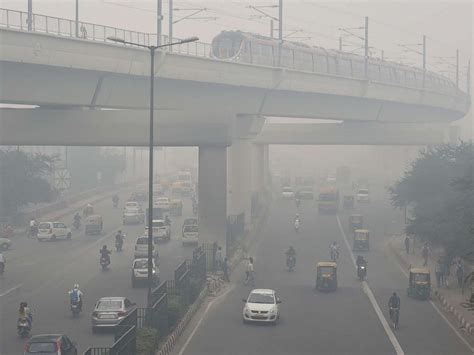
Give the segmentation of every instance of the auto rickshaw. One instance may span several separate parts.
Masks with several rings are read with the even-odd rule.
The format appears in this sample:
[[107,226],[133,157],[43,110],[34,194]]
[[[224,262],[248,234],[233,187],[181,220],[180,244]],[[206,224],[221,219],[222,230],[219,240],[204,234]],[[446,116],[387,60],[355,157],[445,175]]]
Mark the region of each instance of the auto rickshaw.
[[102,232],[103,228],[103,223],[102,216],[100,215],[94,214],[86,217],[85,224],[85,233],[86,235],[95,234],[99,234]]
[[357,229],[359,229],[363,228],[363,217],[362,215],[354,214],[349,216],[349,228],[352,233]]
[[170,214],[174,216],[181,216],[182,214],[182,212],[183,204],[181,199],[171,199],[170,202]]
[[369,240],[370,234],[369,230],[365,229],[356,229],[354,232],[353,251],[369,251],[370,247],[369,246]]
[[94,210],[93,206],[89,204],[89,205],[86,206],[83,211],[83,217],[87,217],[94,214]]
[[337,290],[337,264],[334,262],[319,262],[317,265],[316,285],[316,289],[320,291],[326,291],[328,292]]
[[416,299],[425,300],[429,299],[431,290],[430,271],[425,268],[411,268],[409,278],[409,286],[407,290],[407,295]]
[[354,197],[352,196],[346,195],[348,196],[344,196],[343,201],[343,208],[346,209],[353,209],[354,207]]

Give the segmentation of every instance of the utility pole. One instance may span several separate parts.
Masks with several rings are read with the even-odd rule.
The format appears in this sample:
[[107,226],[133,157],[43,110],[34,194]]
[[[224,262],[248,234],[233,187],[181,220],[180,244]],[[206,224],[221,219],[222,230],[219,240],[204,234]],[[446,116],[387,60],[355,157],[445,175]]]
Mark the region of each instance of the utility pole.
[[162,29],[162,21],[163,17],[162,12],[162,0],[157,0],[157,41],[156,45],[159,46],[161,45]]
[[368,29],[369,31],[368,25],[369,27],[369,19],[366,15],[365,20],[365,37],[364,35],[365,43],[365,75],[367,79],[368,77],[368,65],[369,47],[369,40],[368,36],[369,34]]
[[272,18],[270,21],[270,38],[272,38],[273,40],[274,36],[274,22]]
[[32,31],[33,16],[32,11],[32,0],[28,0],[28,12],[27,21],[28,31]]
[[339,39],[339,51],[342,51],[343,45],[342,36],[340,36]]
[[427,59],[426,50],[426,35],[423,35],[423,41],[422,45],[423,47],[422,51],[423,61],[423,70],[426,71],[426,57]]
[[459,49],[457,49],[456,52],[456,87],[459,88]]
[[79,0],[76,0],[75,3],[75,33],[76,37],[79,37]]
[[278,66],[282,65],[281,64],[282,49],[283,35],[283,0],[279,0],[279,26],[278,30],[279,36],[278,35],[279,43],[279,57]]
[[[169,33],[168,43],[172,43],[173,37],[173,0],[169,0],[169,26],[168,35]],[[172,50],[172,46],[169,47],[170,53]]]

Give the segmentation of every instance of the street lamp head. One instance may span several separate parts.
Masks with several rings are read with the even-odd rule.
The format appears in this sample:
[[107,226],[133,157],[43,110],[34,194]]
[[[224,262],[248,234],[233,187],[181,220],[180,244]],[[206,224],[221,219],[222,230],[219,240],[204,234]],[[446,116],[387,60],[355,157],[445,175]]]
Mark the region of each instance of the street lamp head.
[[125,43],[125,40],[120,38],[114,37],[107,37],[107,40],[120,43]]
[[180,41],[180,44],[188,43],[190,42],[194,42],[199,40],[199,38],[195,36],[187,38],[186,38]]

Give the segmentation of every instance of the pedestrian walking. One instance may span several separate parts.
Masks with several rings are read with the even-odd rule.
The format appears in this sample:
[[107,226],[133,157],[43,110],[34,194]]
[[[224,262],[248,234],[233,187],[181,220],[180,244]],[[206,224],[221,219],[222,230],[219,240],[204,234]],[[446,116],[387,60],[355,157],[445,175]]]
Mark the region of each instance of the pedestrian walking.
[[442,283],[442,275],[441,264],[440,260],[438,260],[435,266],[435,273],[437,285],[438,288],[440,288]]
[[458,284],[458,285],[461,289],[463,285],[464,273],[464,268],[462,263],[460,259],[456,262],[456,276]]
[[223,261],[223,269],[224,279],[226,282],[230,282],[229,275],[229,262],[227,256],[226,256]]
[[409,254],[410,244],[410,240],[409,236],[406,236],[404,243],[405,244],[406,254]]
[[429,253],[429,248],[427,242],[424,243],[422,250],[422,256],[424,260],[423,266],[427,266]]
[[215,256],[215,264],[216,270],[220,270],[222,267],[222,248],[219,246],[216,251]]

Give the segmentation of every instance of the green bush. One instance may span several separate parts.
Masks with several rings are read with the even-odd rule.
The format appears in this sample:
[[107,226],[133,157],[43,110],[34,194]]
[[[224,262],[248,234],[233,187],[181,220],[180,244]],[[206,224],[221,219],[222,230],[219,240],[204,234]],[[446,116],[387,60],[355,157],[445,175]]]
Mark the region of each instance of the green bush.
[[137,335],[137,355],[149,355],[154,354],[159,345],[159,334],[157,330],[153,328],[145,327],[138,330]]
[[170,295],[172,296],[168,296],[168,322],[170,329],[174,328],[176,326],[183,315],[184,311],[184,307],[181,301],[181,299],[179,295]]

